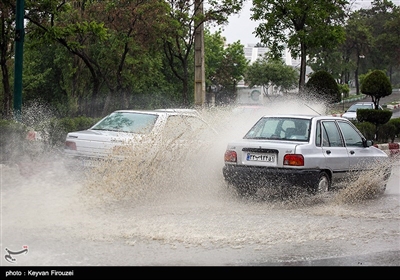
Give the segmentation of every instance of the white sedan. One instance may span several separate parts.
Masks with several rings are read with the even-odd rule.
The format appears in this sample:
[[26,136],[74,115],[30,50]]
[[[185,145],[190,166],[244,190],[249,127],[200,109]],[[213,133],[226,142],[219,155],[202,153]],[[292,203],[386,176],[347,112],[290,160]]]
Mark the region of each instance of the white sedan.
[[[143,154],[143,158],[153,158],[157,152],[154,145],[159,145],[163,143],[164,147],[173,142],[178,145],[188,141],[187,137],[195,137],[194,134],[199,134],[210,128],[201,117],[197,111],[189,109],[160,109],[158,110],[119,110],[112,113],[107,116],[90,128],[86,130],[68,133],[65,142],[65,154],[68,158],[78,160],[85,167],[90,167],[96,164],[98,159],[104,159],[110,156],[124,158],[128,150],[126,148],[132,150],[136,148],[140,149]],[[148,152],[145,153],[145,145]]]
[[[388,155],[383,151],[373,146],[373,141],[367,140],[353,124],[345,118],[328,116],[294,115],[267,115],[258,120],[255,124],[242,139],[228,143],[224,158],[223,176],[228,183],[236,187],[240,194],[254,194],[259,187],[286,186],[299,186],[306,187],[312,194],[325,192],[331,189],[332,183],[341,180],[354,171],[376,168],[378,163],[387,161]],[[388,179],[391,172],[385,169],[384,180]],[[386,184],[382,182],[383,191]]]

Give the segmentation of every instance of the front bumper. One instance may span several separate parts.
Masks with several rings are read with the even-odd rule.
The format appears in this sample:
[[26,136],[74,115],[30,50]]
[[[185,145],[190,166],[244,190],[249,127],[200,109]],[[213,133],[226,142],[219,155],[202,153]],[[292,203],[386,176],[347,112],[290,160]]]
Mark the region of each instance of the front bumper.
[[240,166],[227,164],[223,168],[223,175],[226,181],[236,186],[269,187],[273,185],[285,186],[292,187],[290,186],[312,187],[318,182],[321,169],[305,169],[261,167],[249,166]]

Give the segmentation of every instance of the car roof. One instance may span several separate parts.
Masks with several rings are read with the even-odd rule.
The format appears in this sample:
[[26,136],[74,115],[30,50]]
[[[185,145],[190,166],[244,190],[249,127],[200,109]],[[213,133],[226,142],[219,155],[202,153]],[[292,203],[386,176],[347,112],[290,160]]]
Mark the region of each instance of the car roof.
[[345,118],[336,116],[326,115],[309,115],[303,114],[305,115],[299,114],[278,114],[274,115],[264,115],[263,118],[296,118],[307,119],[311,120],[312,119],[318,119],[316,120],[323,119],[332,119],[338,120],[336,119],[344,120],[348,120]]
[[354,105],[374,105],[374,103],[372,102],[358,102],[356,103],[352,104]]
[[192,109],[165,109],[145,110],[130,110],[127,109],[123,110],[117,110],[111,113],[121,112],[124,113],[136,113],[153,114],[162,115],[160,114],[179,115],[199,115],[199,114],[196,110]]

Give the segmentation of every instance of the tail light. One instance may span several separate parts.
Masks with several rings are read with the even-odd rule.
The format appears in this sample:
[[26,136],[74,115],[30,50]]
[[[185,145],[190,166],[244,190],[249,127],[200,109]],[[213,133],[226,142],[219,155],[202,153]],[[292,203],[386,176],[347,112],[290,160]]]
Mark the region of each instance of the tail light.
[[76,145],[76,143],[72,141],[66,141],[65,144],[65,149],[73,150],[77,150]]
[[298,166],[304,166],[304,159],[303,155],[299,154],[286,154],[284,157],[283,161],[283,165]]
[[237,154],[236,152],[231,150],[227,150],[225,153],[224,157],[224,161],[227,162],[237,162]]

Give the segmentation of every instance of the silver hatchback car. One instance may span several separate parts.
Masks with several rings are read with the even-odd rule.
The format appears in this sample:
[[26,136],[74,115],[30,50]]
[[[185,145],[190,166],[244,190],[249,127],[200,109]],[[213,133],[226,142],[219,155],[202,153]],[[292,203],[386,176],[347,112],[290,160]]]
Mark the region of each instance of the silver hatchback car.
[[[373,142],[366,139],[360,132],[349,120],[340,117],[301,115],[267,115],[258,120],[255,124],[242,139],[229,143],[225,152],[224,159],[223,176],[228,183],[235,186],[240,194],[254,194],[259,187],[271,186],[271,182],[279,182],[279,186],[299,186],[306,187],[313,194],[330,190],[333,182],[341,180],[354,171],[375,168],[374,162],[388,161],[388,155],[383,151],[373,146]],[[388,179],[391,171],[387,171],[384,179]]]

